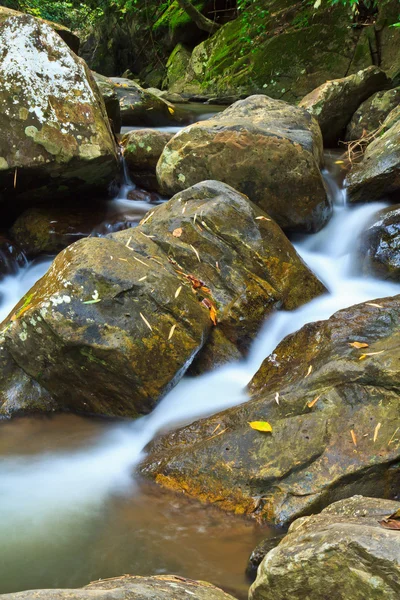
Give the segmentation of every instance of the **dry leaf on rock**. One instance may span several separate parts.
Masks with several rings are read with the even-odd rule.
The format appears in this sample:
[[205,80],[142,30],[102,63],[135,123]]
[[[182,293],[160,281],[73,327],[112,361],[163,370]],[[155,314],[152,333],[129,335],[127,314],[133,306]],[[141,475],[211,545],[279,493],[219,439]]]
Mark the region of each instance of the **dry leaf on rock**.
[[248,422],[248,423],[252,429],[262,432],[272,432],[272,426],[266,421],[255,421],[251,422]]

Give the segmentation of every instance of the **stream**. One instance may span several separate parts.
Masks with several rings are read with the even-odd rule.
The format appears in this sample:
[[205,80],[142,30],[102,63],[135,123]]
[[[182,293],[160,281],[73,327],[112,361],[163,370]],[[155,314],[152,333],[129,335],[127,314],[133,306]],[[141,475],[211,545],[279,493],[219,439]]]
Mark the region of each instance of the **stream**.
[[[334,205],[334,214],[329,224],[318,234],[296,237],[293,241],[302,258],[327,286],[329,293],[292,312],[278,312],[268,319],[253,344],[247,360],[224,367],[195,379],[185,378],[159,404],[151,414],[133,422],[119,422],[68,415],[22,418],[0,423],[0,593],[36,588],[77,587],[98,579],[130,573],[140,575],[171,573],[212,582],[241,599],[246,598],[248,585],[244,573],[248,556],[260,540],[274,533],[273,529],[250,520],[223,513],[217,509],[162,490],[153,484],[134,480],[133,470],[144,454],[145,446],[159,433],[247,400],[245,387],[264,359],[284,337],[308,322],[327,318],[339,309],[367,300],[400,293],[400,285],[360,276],[357,272],[355,253],[358,236],[374,213],[386,204],[374,203],[353,207],[346,206],[340,165],[336,165],[337,153],[327,154],[326,180]],[[0,282],[0,318],[4,318],[24,293],[45,273],[51,262],[50,258],[28,264]],[[113,214],[135,214],[138,218],[153,206],[144,200],[127,200],[127,193],[136,187],[127,177],[124,186],[109,207]]]

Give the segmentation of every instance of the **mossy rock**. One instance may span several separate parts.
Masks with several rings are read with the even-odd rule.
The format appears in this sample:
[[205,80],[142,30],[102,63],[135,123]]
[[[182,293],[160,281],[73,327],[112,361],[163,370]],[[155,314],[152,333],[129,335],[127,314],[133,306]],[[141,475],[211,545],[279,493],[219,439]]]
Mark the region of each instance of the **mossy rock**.
[[131,176],[135,183],[149,190],[159,191],[159,187],[156,175],[156,165],[168,141],[173,137],[173,133],[164,132],[151,129],[143,129],[130,131],[121,138],[121,144],[124,149],[124,156]]
[[360,105],[347,127],[345,137],[346,141],[352,141],[357,140],[378,130],[392,110],[400,104],[400,86],[391,90],[381,91],[374,94]]
[[[340,311],[327,320],[309,324],[285,338],[264,362],[249,386],[251,398],[248,402],[192,424],[159,438],[148,447],[148,456],[140,468],[142,474],[152,478],[161,485],[207,502],[214,503],[225,510],[284,525],[299,517],[319,511],[333,501],[359,493],[391,499],[397,495],[400,482],[400,448],[396,441],[400,423],[399,369],[400,341],[400,295],[359,305]],[[254,421],[268,421],[273,432],[265,433],[252,429],[248,424]],[[366,346],[357,348],[355,342]]]
[[184,82],[191,57],[191,50],[179,42],[172,52],[167,62],[167,75],[165,83],[170,92],[178,92],[182,91]]
[[0,71],[2,75],[0,85],[0,127],[3,133],[3,141],[0,152],[0,194],[3,201],[13,204],[14,197],[31,204],[33,199],[49,197],[53,199],[78,190],[85,190],[87,194],[105,191],[118,170],[117,149],[109,125],[104,104],[89,70],[84,62],[75,55],[49,25],[28,15],[0,17]]
[[381,523],[390,515],[400,511],[400,503],[383,499],[354,496],[355,497],[333,503],[318,515],[294,521],[287,535],[276,548],[269,552],[259,568],[257,579],[250,589],[249,600],[302,600],[307,597],[317,600],[325,600],[329,597],[333,600],[395,600],[400,595],[400,537],[397,531],[392,531],[383,527]]

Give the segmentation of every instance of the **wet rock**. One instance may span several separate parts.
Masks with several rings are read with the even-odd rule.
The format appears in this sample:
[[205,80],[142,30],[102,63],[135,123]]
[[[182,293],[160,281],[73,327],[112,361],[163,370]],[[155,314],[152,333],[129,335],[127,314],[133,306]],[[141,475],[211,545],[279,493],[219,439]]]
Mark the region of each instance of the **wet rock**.
[[187,104],[189,101],[178,93],[171,92],[168,90],[160,90],[156,88],[147,88],[147,91],[171,103],[176,104],[174,103],[183,104]]
[[285,536],[283,532],[282,534],[267,538],[259,543],[256,547],[252,552],[249,558],[246,569],[246,574],[253,582],[256,578],[258,568],[261,563],[266,555],[274,548],[278,545]]
[[400,104],[400,87],[389,90],[378,92],[362,103],[353,116],[347,128],[345,139],[348,141],[356,140],[375,131],[382,125],[386,118],[393,109]]
[[395,600],[400,595],[400,537],[398,531],[391,531],[382,527],[378,522],[400,509],[400,502],[355,496],[332,504],[317,515],[295,521],[283,541],[266,556],[259,569],[257,579],[250,589],[249,600],[303,600],[306,596],[318,600],[329,598],[337,600]]
[[17,272],[18,268],[24,266],[27,261],[23,251],[16,243],[5,236],[0,234],[0,277]]
[[317,231],[326,223],[331,213],[331,208],[319,169],[322,159],[322,138],[317,123],[305,110],[291,106],[287,103],[262,96],[252,96],[235,104],[212,118],[187,127],[174,136],[163,151],[157,166],[157,176],[162,189],[168,194],[176,193],[202,180],[211,178],[223,181],[245,194],[272,217],[283,229],[299,231]]
[[386,209],[385,209],[376,214],[366,230],[362,233],[359,244],[358,255],[358,260],[362,270],[365,274],[396,281],[400,281],[400,204]]
[[[69,29],[63,25],[59,23],[52,22],[45,19],[38,19],[42,22],[50,26],[64,41],[75,54],[78,54],[79,51],[80,41],[79,37]],[[0,19],[6,18],[10,16],[20,16],[23,14],[18,11],[0,6]]]
[[[219,182],[205,182],[183,192],[151,211],[137,228],[113,234],[107,239],[87,238],[70,246],[57,256],[48,272],[24,297],[0,328],[3,332],[0,346],[22,371],[44,388],[62,410],[114,416],[133,416],[149,412],[160,397],[176,384],[198,354],[203,361],[202,370],[229,359],[232,347],[238,352],[245,353],[267,314],[280,306],[290,310],[308,301],[324,291],[323,286],[303,263],[278,226],[238,192]],[[17,396],[20,373],[12,371],[14,375],[0,384],[2,397]]]
[[178,43],[169,57],[166,65],[167,69],[167,75],[164,84],[169,90],[171,92],[181,92],[183,88],[191,57],[191,50],[182,43]]
[[127,126],[164,126],[181,122],[183,117],[175,106],[144,89],[134,81],[127,79],[112,77],[108,79],[113,83],[120,105],[122,125]]
[[[161,438],[149,447],[149,456],[140,469],[143,474],[154,479],[160,484],[207,502],[215,503],[223,509],[286,525],[298,517],[318,511],[331,502],[359,493],[379,497],[392,498],[396,496],[400,482],[400,451],[397,442],[400,425],[400,371],[398,367],[400,310],[400,295],[358,305],[338,312],[327,320],[306,325],[296,333],[287,336],[264,362],[250,384],[251,401],[190,425]],[[269,421],[273,433],[261,433],[250,428],[249,421]],[[366,345],[361,348],[354,347],[354,342]]]
[[376,92],[388,87],[389,81],[384,71],[376,67],[371,66],[352,75],[339,79],[328,81],[311,92],[302,99],[298,105],[308,110],[319,122],[325,146],[334,146],[340,139],[344,139],[345,129],[359,105]]
[[159,191],[159,185],[157,180],[156,171],[157,163],[167,143],[174,136],[171,133],[158,131],[153,129],[144,129],[129,132],[122,137],[121,143],[124,148],[124,154],[132,179],[139,185],[147,189],[152,190]]
[[92,73],[103,99],[108,117],[111,121],[113,130],[117,135],[121,129],[121,113],[118,95],[117,95],[114,84],[108,78],[93,71]]
[[400,190],[400,106],[391,111],[383,124],[383,133],[369,144],[360,163],[354,164],[345,181],[347,189],[347,197],[349,202],[367,202],[377,200],[394,194]]
[[0,128],[2,132],[2,142],[0,148],[0,199],[12,205],[14,196],[30,204],[36,198],[49,197],[53,199],[80,189],[92,194],[105,190],[117,172],[118,166],[116,146],[107,119],[104,106],[90,72],[84,62],[75,55],[49,25],[28,15],[20,15],[0,18],[0,71],[2,75],[0,83]]
[[30,600],[34,598],[38,600],[106,600],[116,599],[121,600],[171,600],[172,596],[176,600],[186,600],[190,597],[194,600],[235,600],[234,598],[215,586],[205,582],[201,582],[174,575],[159,575],[151,577],[144,577],[125,575],[104,580],[100,580],[78,589],[66,589],[36,590],[0,595],[1,600]]
[[10,231],[14,239],[19,245],[27,256],[31,258],[43,253],[56,254],[74,242],[91,234],[95,227],[106,218],[107,210],[106,206],[98,203],[94,205],[88,204],[88,206],[76,205],[61,206],[57,207],[51,206],[45,206],[28,209],[17,218]]

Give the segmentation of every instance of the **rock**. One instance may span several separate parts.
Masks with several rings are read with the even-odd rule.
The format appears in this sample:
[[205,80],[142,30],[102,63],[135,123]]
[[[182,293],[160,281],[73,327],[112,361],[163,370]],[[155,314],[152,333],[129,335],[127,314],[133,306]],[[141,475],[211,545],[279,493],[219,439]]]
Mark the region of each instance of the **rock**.
[[246,570],[246,574],[253,582],[256,578],[258,568],[261,563],[266,555],[281,542],[285,535],[284,533],[268,538],[261,541],[251,553],[247,565]]
[[[161,438],[149,446],[149,454],[140,471],[160,484],[207,502],[215,503],[223,509],[286,525],[296,518],[320,510],[329,503],[361,492],[366,495],[389,498],[397,496],[400,480],[400,448],[395,440],[400,426],[399,409],[400,405],[398,357],[399,353],[400,296],[359,305],[340,311],[327,320],[306,325],[296,333],[287,336],[264,362],[250,384],[251,401],[190,425]],[[250,428],[249,422],[265,420],[272,425],[272,434],[261,433]],[[369,346],[360,350],[350,345],[355,341]]]
[[134,130],[124,135],[121,140],[121,143],[124,148],[124,154],[132,179],[139,185],[147,189],[152,190],[159,191],[159,187],[156,174],[156,169],[157,163],[168,141],[173,137],[172,133],[158,131],[153,129],[144,129],[142,130]]
[[0,148],[0,191],[3,201],[13,204],[15,194],[20,200],[31,204],[34,198],[49,197],[53,200],[59,196],[78,190],[94,194],[105,190],[117,172],[118,166],[116,145],[110,130],[103,103],[90,73],[84,62],[73,53],[50,26],[31,16],[21,14],[0,19],[0,128],[2,132],[2,142]]
[[365,274],[396,281],[400,281],[400,205],[396,205],[378,212],[367,228],[362,234],[359,242],[358,255],[358,260],[362,270]]
[[388,87],[389,81],[384,71],[372,66],[357,73],[341,79],[334,79],[323,84],[304,97],[298,105],[306,109],[318,120],[321,128],[324,144],[328,146],[336,145],[339,140],[344,138],[345,129],[359,105],[376,92]]
[[114,84],[108,78],[93,71],[91,72],[96,82],[103,99],[108,117],[112,122],[112,128],[117,135],[121,130],[121,113],[118,95],[117,95]]
[[171,92],[181,92],[183,88],[189,65],[191,56],[191,50],[182,43],[178,43],[169,57],[166,65],[167,69],[167,75],[164,84],[169,90]]
[[113,83],[119,100],[121,113],[122,125],[127,126],[164,126],[180,122],[183,117],[177,109],[171,104],[151,93],[132,80],[112,77],[108,79]]
[[362,103],[353,116],[347,128],[345,137],[346,141],[359,140],[363,135],[372,133],[382,125],[388,115],[394,108],[400,104],[400,87],[389,90],[378,92]]
[[105,219],[107,214],[107,207],[98,203],[96,205],[90,204],[86,206],[79,205],[55,206],[45,206],[28,209],[17,218],[10,231],[13,238],[27,256],[31,258],[43,253],[56,254],[74,242],[91,234],[95,227]]
[[325,600],[329,597],[333,600],[395,600],[400,595],[400,537],[398,531],[391,531],[382,527],[379,523],[382,519],[400,509],[400,503],[386,500],[355,496],[330,505],[319,514],[293,523],[287,535],[279,545],[266,556],[259,569],[257,579],[250,589],[249,600],[302,600],[307,597],[317,600]]
[[352,203],[359,202],[367,202],[377,200],[395,193],[400,189],[400,106],[391,111],[383,124],[383,133],[367,146],[363,159],[360,163],[354,164],[345,181],[348,201]]
[[[331,208],[319,169],[322,159],[322,141],[317,123],[305,110],[294,107],[286,103],[263,96],[252,96],[235,104],[211,118],[185,128],[173,137],[164,150],[157,165],[157,175],[161,188],[168,194],[176,193],[204,179],[211,178],[223,181],[245,194],[272,217],[283,229],[293,231],[317,231],[326,223],[331,213]],[[296,188],[296,198],[292,196]]]
[[44,600],[151,600],[176,600],[186,600],[189,596],[193,600],[236,600],[219,588],[208,583],[196,581],[173,575],[160,575],[149,577],[144,577],[124,575],[94,582],[82,588],[74,589],[68,589],[34,590],[0,595],[2,600]]
[[188,100],[179,94],[177,93],[171,92],[167,90],[160,90],[156,88],[147,88],[147,91],[169,102],[174,104],[176,103],[187,104]]
[[[149,412],[161,396],[176,384],[195,358],[202,361],[202,370],[230,358],[232,351],[245,353],[266,316],[279,306],[291,310],[324,292],[323,286],[303,263],[278,226],[238,192],[219,182],[204,182],[183,192],[151,211],[137,228],[113,234],[108,239],[86,238],[70,246],[57,256],[48,272],[25,296],[1,326],[0,357],[9,376],[2,377],[0,387],[0,415],[8,416],[24,411],[29,412],[25,399],[18,396],[22,376],[28,388],[44,388],[60,410],[112,416],[133,416]],[[214,306],[218,323],[214,328],[212,324]],[[33,412],[41,409],[35,403]]]
[[[76,55],[79,51],[80,41],[79,37],[69,29],[63,25],[59,23],[52,22],[45,19],[37,19],[46,24],[52,28],[63,40]],[[20,16],[23,14],[18,11],[0,6],[0,21],[11,16]]]

